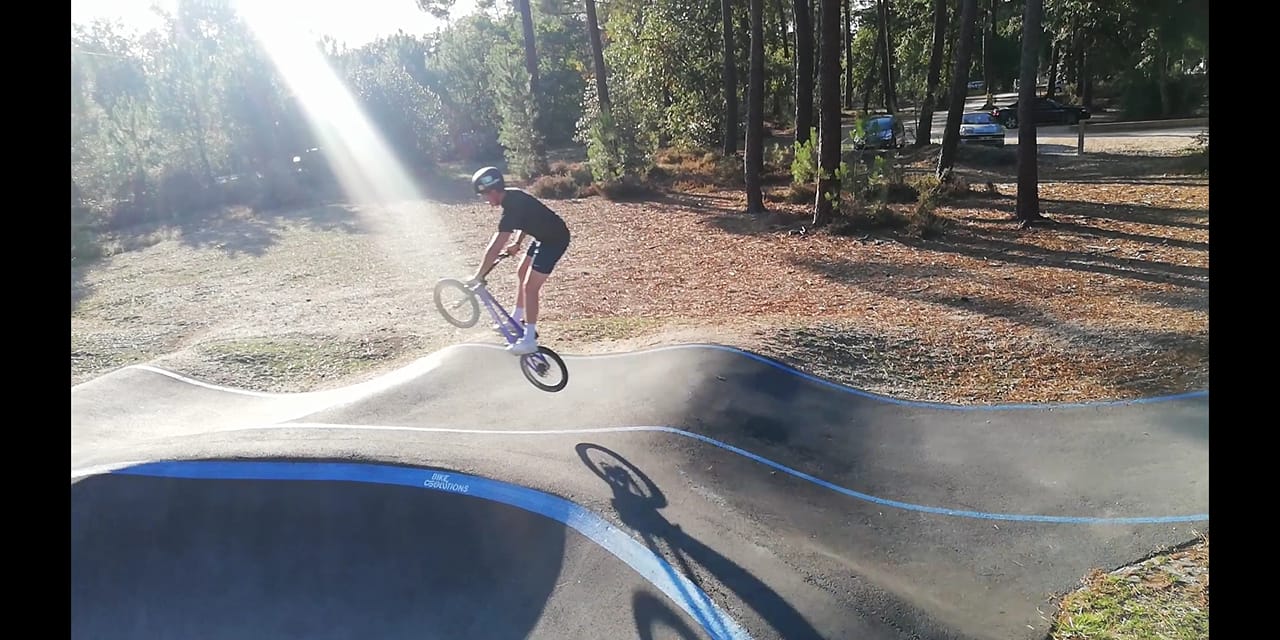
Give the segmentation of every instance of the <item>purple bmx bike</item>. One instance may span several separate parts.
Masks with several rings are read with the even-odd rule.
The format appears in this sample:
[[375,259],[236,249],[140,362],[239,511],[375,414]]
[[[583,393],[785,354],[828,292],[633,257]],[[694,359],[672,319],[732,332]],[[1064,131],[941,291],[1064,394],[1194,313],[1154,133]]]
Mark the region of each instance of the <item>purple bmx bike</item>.
[[[438,310],[447,322],[459,328],[472,328],[479,321],[481,304],[488,312],[494,329],[510,345],[519,340],[525,331],[524,323],[516,322],[487,288],[485,279],[495,266],[510,255],[503,253],[486,269],[482,272],[478,281],[472,285],[456,279],[440,279],[434,287],[434,301]],[[540,344],[536,352],[519,356],[522,374],[534,385],[543,391],[558,392],[566,386],[568,379],[568,371],[561,357],[553,350]]]

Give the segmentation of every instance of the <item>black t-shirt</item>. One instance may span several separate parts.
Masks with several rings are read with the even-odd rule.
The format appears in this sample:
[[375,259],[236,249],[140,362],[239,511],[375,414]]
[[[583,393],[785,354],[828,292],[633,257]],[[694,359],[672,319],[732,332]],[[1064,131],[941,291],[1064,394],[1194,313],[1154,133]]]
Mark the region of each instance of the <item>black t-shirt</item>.
[[519,189],[510,187],[505,189],[505,194],[502,203],[503,213],[498,225],[498,230],[502,232],[523,231],[540,242],[550,245],[567,244],[570,238],[570,233],[563,219],[545,205],[529,194]]

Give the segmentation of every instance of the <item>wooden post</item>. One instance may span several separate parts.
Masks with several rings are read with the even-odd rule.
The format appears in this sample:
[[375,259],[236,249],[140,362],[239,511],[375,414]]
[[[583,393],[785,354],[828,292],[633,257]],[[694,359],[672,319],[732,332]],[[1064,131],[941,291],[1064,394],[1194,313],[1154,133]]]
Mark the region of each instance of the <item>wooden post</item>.
[[1079,120],[1077,124],[1078,126],[1078,138],[1077,155],[1079,156],[1084,154],[1084,142],[1085,120]]

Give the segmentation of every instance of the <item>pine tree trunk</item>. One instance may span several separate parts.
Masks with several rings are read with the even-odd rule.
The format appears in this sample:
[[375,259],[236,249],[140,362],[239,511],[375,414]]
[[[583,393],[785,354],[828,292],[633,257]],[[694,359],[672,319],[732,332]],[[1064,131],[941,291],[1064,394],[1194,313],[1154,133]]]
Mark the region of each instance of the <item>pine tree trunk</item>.
[[732,21],[733,9],[732,0],[721,0],[722,24],[724,54],[722,76],[722,89],[725,103],[723,141],[722,150],[727,157],[736,154],[739,134],[738,123],[737,83],[736,75],[735,50]]
[[823,0],[820,46],[820,106],[819,163],[820,169],[813,221],[815,227],[825,225],[831,221],[840,193],[840,180],[835,174],[840,162],[841,126],[840,99],[840,47],[841,41],[840,0]]
[[749,0],[750,18],[750,46],[747,131],[744,157],[746,189],[749,213],[762,213],[766,211],[763,199],[761,177],[763,166],[763,114],[765,79],[763,12],[763,4],[765,0]]
[[897,107],[892,73],[893,69],[893,55],[891,25],[889,9],[889,0],[877,0],[881,24],[880,39],[879,46],[883,48],[882,63],[882,75],[884,102],[885,109],[891,113],[896,113]]
[[1026,226],[1038,219],[1042,219],[1038,204],[1038,184],[1037,131],[1034,114],[1037,87],[1036,78],[1038,67],[1043,14],[1043,0],[1025,0],[1022,36],[1022,55],[1019,82],[1018,115],[1017,186],[1017,218]]
[[844,26],[845,62],[844,66],[845,86],[845,96],[844,105],[846,109],[852,110],[854,101],[853,47],[852,39],[853,37],[851,9],[850,5],[852,0],[844,0],[843,4],[845,20]]
[[996,0],[989,0],[987,14],[987,22],[984,30],[983,51],[983,61],[984,83],[986,98],[983,109],[989,109],[994,108],[995,76],[993,67],[994,49],[996,37],[997,4]]
[[814,64],[814,51],[812,13],[808,0],[793,0],[796,45],[795,120],[795,143],[808,143],[810,130],[813,126]]
[[522,22],[526,70],[529,77],[529,94],[535,107],[534,120],[536,131],[533,153],[534,157],[533,175],[543,175],[549,170],[543,138],[545,130],[539,78],[538,67],[538,59],[535,43],[535,36],[529,0],[515,0],[516,7],[521,17]]
[[1046,96],[1050,99],[1054,99],[1056,92],[1056,86],[1058,73],[1060,52],[1058,39],[1054,36],[1051,36],[1052,40],[1051,51],[1051,60],[1048,75]]
[[862,100],[862,111],[868,111],[871,94],[877,77],[876,71],[878,67],[880,51],[880,47],[873,47],[873,58],[870,66],[869,66],[864,84]]
[[963,113],[973,40],[977,9],[977,0],[961,0],[961,10],[959,18],[959,36],[956,48],[949,98],[948,114],[936,176],[948,182],[952,177],[956,150],[959,139],[959,127]]
[[[597,96],[601,109],[611,110],[611,102],[609,98],[607,82],[607,68],[603,56],[602,44],[596,9],[596,0],[585,0],[586,10],[588,21],[588,29],[593,59]],[[721,0],[726,3],[731,0]]]
[[933,0],[934,25],[933,30],[933,40],[928,69],[926,95],[921,105],[914,146],[921,147],[931,142],[931,135],[933,116],[935,109],[937,89],[940,81],[940,77],[943,51],[948,18],[946,0]]

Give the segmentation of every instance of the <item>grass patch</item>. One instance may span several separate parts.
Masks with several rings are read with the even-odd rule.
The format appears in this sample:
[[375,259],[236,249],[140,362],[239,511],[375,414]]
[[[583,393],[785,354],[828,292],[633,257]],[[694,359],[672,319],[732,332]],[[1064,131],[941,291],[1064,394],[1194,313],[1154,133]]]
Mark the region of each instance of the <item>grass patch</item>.
[[246,373],[256,382],[268,382],[278,379],[336,379],[370,369],[383,362],[400,357],[411,348],[407,339],[394,337],[370,339],[344,339],[333,336],[285,335],[221,340],[198,345],[195,350],[203,357]]
[[[1106,573],[1096,569],[1085,578],[1083,588],[1065,596],[1048,640],[1207,640],[1209,636],[1208,576],[1208,541],[1205,535],[1196,546],[1188,550],[1156,557],[1128,570]],[[1195,573],[1202,565],[1203,575]]]
[[585,341],[618,340],[639,337],[663,325],[660,319],[632,316],[612,316],[578,319],[555,324],[555,331],[566,339]]

